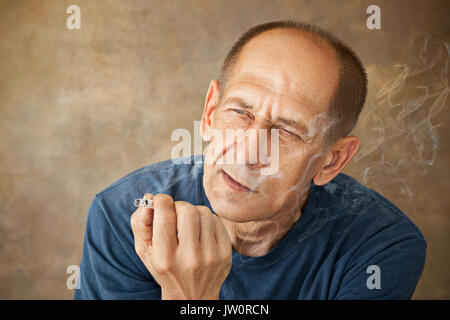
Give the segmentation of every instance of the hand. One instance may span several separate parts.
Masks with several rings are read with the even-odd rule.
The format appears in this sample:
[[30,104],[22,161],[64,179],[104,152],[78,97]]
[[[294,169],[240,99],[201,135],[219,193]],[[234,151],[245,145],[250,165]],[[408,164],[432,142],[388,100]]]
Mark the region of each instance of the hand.
[[153,199],[153,209],[140,207],[131,215],[131,225],[134,236],[135,250],[153,277],[161,287],[163,300],[168,299],[218,299],[221,286],[231,269],[232,255],[232,246],[226,230],[219,218],[215,215],[206,206],[196,206],[183,201],[174,201],[169,195],[159,194],[154,197],[150,194],[146,194],[145,199]]

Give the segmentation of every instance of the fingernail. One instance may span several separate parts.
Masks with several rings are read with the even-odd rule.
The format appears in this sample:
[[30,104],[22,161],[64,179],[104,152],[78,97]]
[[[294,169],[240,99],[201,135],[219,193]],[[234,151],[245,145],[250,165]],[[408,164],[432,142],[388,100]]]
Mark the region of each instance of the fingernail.
[[153,197],[154,196],[150,193],[145,193],[143,199],[147,200],[151,200]]

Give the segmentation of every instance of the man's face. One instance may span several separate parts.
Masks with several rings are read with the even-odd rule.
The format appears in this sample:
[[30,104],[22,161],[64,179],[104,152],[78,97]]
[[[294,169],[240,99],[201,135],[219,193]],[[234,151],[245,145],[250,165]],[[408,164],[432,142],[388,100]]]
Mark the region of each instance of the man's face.
[[[325,155],[323,151],[324,133],[329,124],[326,114],[329,103],[338,81],[338,67],[333,51],[322,44],[314,43],[292,31],[280,30],[272,30],[254,38],[243,49],[237,63],[218,104],[208,98],[203,117],[203,137],[209,137],[213,129],[222,132],[223,141],[213,137],[205,138],[211,142],[205,156],[204,177],[205,191],[215,212],[224,219],[236,222],[243,222],[272,219],[279,213],[296,207],[307,197],[311,180],[323,166]],[[273,153],[270,138],[270,129],[279,129],[279,158],[278,169],[274,175],[261,175],[261,170],[271,164],[250,164],[249,159],[249,149],[255,147],[260,152],[257,139],[249,139],[239,142],[225,140],[227,129],[243,129],[244,131],[266,129],[267,133],[268,157]],[[245,143],[245,164],[230,163],[224,160],[226,156],[236,159],[239,143]]]

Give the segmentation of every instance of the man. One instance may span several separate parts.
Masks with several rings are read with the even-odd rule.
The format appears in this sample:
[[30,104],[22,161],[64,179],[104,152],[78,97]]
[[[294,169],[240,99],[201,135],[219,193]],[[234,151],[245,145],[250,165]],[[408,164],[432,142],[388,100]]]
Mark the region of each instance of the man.
[[[202,138],[211,144],[204,156],[193,156],[192,162],[181,164],[169,160],[148,166],[131,173],[96,195],[89,210],[82,258],[80,288],[75,291],[75,299],[410,299],[424,267],[426,243],[420,231],[403,213],[384,197],[341,172],[359,147],[358,137],[348,135],[354,126],[365,100],[367,84],[364,68],[352,50],[330,34],[316,27],[291,21],[281,21],[256,26],[242,36],[226,57],[219,80],[212,80],[206,96],[201,127]],[[263,137],[224,141],[217,133],[240,129],[246,132],[266,130],[268,146],[273,142],[268,138],[278,132],[279,163],[275,174],[262,175],[262,169],[273,163],[274,153],[267,156],[268,161],[249,162],[250,152]],[[141,207],[135,210],[132,202],[144,194],[146,199],[153,199],[154,209]],[[244,154],[245,164],[232,163],[222,160],[229,154],[234,159]]]

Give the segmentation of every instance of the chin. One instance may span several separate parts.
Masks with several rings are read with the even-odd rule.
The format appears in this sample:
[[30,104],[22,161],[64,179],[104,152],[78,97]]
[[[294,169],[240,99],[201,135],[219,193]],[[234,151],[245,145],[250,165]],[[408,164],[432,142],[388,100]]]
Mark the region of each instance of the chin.
[[266,203],[261,203],[260,199],[254,199],[234,197],[229,195],[224,195],[223,192],[216,192],[212,191],[211,195],[207,194],[209,201],[214,212],[221,218],[237,223],[242,223],[266,219],[271,216],[268,211],[269,207]]

